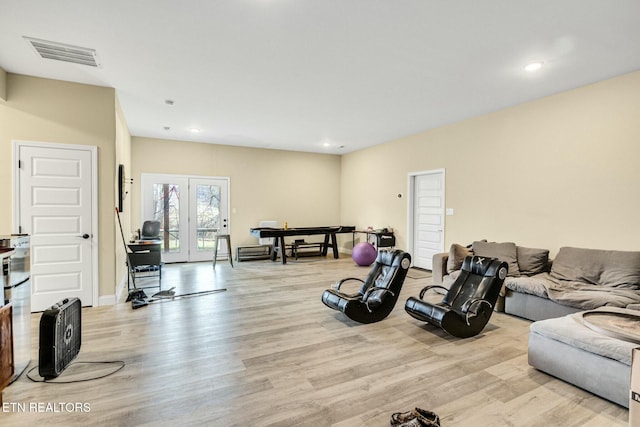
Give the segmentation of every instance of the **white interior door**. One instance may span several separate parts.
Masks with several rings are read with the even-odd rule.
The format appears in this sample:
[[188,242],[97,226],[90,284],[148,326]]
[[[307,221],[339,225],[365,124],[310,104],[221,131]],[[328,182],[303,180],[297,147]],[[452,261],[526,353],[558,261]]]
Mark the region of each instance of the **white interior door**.
[[444,170],[436,170],[413,175],[412,178],[413,182],[412,201],[413,207],[412,211],[413,247],[413,265],[417,267],[432,270],[432,263],[433,255],[444,251],[444,221],[445,211]]
[[18,142],[15,147],[19,162],[18,176],[16,185],[19,231],[31,235],[31,263],[32,311],[41,311],[65,298],[79,297],[83,306],[90,306],[97,302],[97,281],[94,270],[94,261],[97,239],[94,228],[98,225],[95,212],[97,152],[95,148],[75,145],[33,144]]
[[[141,225],[144,220],[153,219],[161,221],[161,235],[163,242],[163,261],[169,263],[213,260],[213,238],[217,232],[228,233],[229,225],[228,201],[229,197],[229,178],[219,178],[195,177],[160,174],[143,174],[141,182],[142,188],[142,214]],[[219,255],[223,256],[227,254],[226,242],[219,250]]]

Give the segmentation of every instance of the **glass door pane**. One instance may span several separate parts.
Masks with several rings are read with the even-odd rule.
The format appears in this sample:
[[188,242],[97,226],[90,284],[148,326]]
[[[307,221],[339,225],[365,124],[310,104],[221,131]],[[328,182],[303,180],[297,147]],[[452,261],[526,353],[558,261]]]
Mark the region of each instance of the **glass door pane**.
[[203,185],[199,184],[195,186],[196,200],[196,207],[197,245],[196,249],[199,251],[206,250],[212,250],[215,233],[218,232],[220,225],[220,213],[219,209],[220,203],[220,187],[216,185]]
[[[228,229],[227,194],[228,180],[208,178],[193,178],[189,179],[190,190],[191,228],[190,235],[196,238],[191,244],[189,260],[194,261],[212,260],[213,255],[214,236],[218,233],[226,234]],[[229,251],[224,241],[218,251],[219,257],[227,256]]]
[[179,228],[180,212],[180,185],[176,184],[159,184],[155,183],[153,186],[153,198],[154,210],[152,219],[160,221],[161,225],[162,249],[163,252],[171,252],[175,253],[180,251],[180,232]]
[[157,220],[161,223],[162,257],[163,262],[188,262],[189,251],[188,228],[189,204],[188,179],[184,177],[167,175],[143,174],[141,179],[142,197],[142,220]]

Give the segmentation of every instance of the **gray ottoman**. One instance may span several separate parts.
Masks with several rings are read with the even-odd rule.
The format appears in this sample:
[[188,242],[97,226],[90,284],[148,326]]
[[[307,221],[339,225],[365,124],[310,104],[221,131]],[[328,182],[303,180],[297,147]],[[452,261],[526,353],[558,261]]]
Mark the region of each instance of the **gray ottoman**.
[[[640,346],[636,343],[625,341],[607,336],[594,331],[583,324],[581,314],[577,313],[562,317],[538,321],[531,324],[528,348],[528,361],[531,366],[606,399],[628,408],[629,402],[631,355],[632,349]],[[638,314],[638,311],[611,307],[603,307],[599,310]]]

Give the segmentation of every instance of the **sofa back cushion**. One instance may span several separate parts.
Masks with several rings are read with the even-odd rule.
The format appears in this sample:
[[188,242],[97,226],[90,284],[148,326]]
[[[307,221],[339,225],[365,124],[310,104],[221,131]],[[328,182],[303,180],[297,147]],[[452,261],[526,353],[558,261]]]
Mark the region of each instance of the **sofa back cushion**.
[[575,248],[571,247],[562,247],[555,258],[550,273],[552,277],[562,280],[576,281],[607,286],[640,289],[640,252]]
[[529,276],[549,271],[548,269],[549,257],[549,250],[545,249],[540,249],[517,246],[517,260],[520,274]]
[[515,243],[511,242],[505,242],[501,243],[481,241],[474,241],[472,247],[474,255],[484,257],[495,258],[508,263],[508,276],[515,277],[520,276],[517,257],[517,251]]
[[451,245],[447,262],[447,273],[450,274],[456,271],[461,269],[462,264],[464,260],[467,256],[473,256],[473,253],[471,249],[461,245],[455,243]]

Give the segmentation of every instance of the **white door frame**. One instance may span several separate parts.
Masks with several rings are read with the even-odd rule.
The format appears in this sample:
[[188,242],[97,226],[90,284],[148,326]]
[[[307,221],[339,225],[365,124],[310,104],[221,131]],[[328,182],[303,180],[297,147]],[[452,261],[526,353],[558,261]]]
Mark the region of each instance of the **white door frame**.
[[[190,180],[196,180],[200,179],[209,180],[207,179],[224,181],[224,185],[228,202],[226,208],[225,216],[227,219],[227,233],[230,233],[231,226],[230,213],[231,200],[230,187],[230,177],[214,176],[188,175],[157,173],[141,173],[140,196],[140,225],[148,218],[145,214],[146,204],[149,200],[145,193],[145,186],[150,182],[156,180],[165,180],[167,179],[182,180],[190,185]],[[183,218],[185,222],[190,221],[191,209],[188,205],[186,211],[187,215]],[[177,262],[169,257],[165,262]],[[189,255],[187,252],[186,257],[186,262],[189,262]],[[184,193],[190,196],[190,188]],[[187,230],[191,229],[187,223],[185,226]],[[229,249],[228,256],[232,256],[230,247]],[[190,243],[186,250],[191,250]],[[213,252],[211,252],[211,260],[213,257]],[[183,220],[182,215],[180,220]]]
[[20,147],[27,146],[54,149],[88,150],[91,154],[92,182],[92,191],[91,208],[93,213],[91,226],[94,231],[92,239],[93,244],[91,248],[92,268],[91,276],[92,280],[92,293],[93,297],[92,306],[99,306],[99,240],[100,234],[99,230],[98,187],[98,150],[97,146],[74,144],[68,144],[37,141],[17,140],[13,140],[13,151],[12,155],[13,175],[13,187],[12,192],[13,210],[12,227],[13,233],[20,233],[20,174],[18,162]]
[[[408,175],[408,188],[407,192],[408,196],[407,201],[407,248],[412,251],[414,247],[414,226],[415,214],[414,216],[415,208],[415,180],[417,176],[440,173],[442,173],[443,180],[442,195],[444,208],[446,205],[446,172],[444,168],[415,172],[410,172]],[[444,245],[446,231],[446,215],[443,223],[443,243]]]

